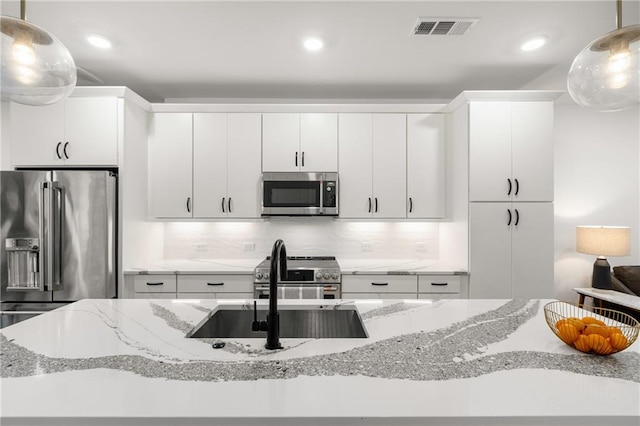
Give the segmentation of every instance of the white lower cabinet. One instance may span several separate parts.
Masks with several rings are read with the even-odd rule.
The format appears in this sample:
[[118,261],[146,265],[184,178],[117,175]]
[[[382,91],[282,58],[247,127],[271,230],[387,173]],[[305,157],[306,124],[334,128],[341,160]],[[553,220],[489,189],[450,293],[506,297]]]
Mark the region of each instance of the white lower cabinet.
[[373,274],[369,275],[342,275],[342,298],[349,299],[355,298],[360,299],[374,298],[383,299],[415,299],[417,292],[417,276],[402,276],[392,275]]
[[460,299],[462,298],[460,294],[458,293],[420,293],[422,294],[418,294],[418,299],[422,300],[427,299],[435,300],[442,299]]
[[150,299],[154,298],[169,299],[174,299],[176,296],[176,274],[167,274],[165,275],[136,275],[133,279],[134,298],[145,298]]
[[469,215],[470,219],[470,273],[469,294],[470,298],[492,298],[541,299],[554,297],[554,274],[553,203],[482,203],[470,203]]
[[220,274],[192,275],[182,274],[177,276],[177,295],[179,299],[192,298],[213,298],[218,299],[253,298],[253,274],[248,274],[234,275],[228,274]]

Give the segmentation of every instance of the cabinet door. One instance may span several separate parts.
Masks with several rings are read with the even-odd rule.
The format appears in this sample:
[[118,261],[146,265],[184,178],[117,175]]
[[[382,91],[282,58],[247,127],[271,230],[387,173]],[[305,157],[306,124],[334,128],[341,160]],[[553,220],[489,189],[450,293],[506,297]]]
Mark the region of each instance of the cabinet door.
[[516,201],[553,201],[553,102],[512,102],[512,175],[515,186],[512,199]]
[[228,217],[245,218],[253,218],[260,217],[261,195],[261,114],[256,113],[236,114],[228,114],[227,174],[227,205]]
[[64,140],[64,102],[60,102],[53,105],[35,107],[12,103],[10,107],[11,133],[11,148],[12,164],[16,166],[62,166],[64,162],[62,151]]
[[511,102],[471,102],[469,110],[469,189],[470,201],[510,201],[508,178],[511,179]]
[[407,213],[407,218],[443,218],[445,213],[445,177],[444,173],[445,167],[445,116],[441,114],[408,114],[407,119],[407,196],[408,200]]
[[300,171],[309,172],[338,172],[338,137],[337,114],[323,113],[302,113],[300,117]]
[[515,216],[512,228],[512,284],[513,290],[512,297],[519,299],[539,299],[555,297],[554,292],[554,244],[553,203],[513,203],[512,205]]
[[227,113],[193,113],[193,197],[194,201],[193,216],[203,218],[226,217],[227,207]]
[[373,155],[372,142],[372,114],[339,114],[339,144],[338,151],[339,157],[340,201],[340,209],[339,216],[343,218],[360,218],[371,217],[373,209],[372,190],[373,183],[372,174]]
[[374,217],[381,218],[406,218],[406,184],[407,180],[406,171],[406,114],[373,114],[373,179]]
[[159,218],[181,218],[192,217],[194,203],[192,197],[192,113],[154,113],[151,123],[149,139],[152,215]]
[[65,130],[64,151],[66,157],[65,166],[116,166],[118,162],[118,98],[98,97],[100,98],[68,98],[65,102],[65,111],[64,126]]
[[512,298],[511,258],[511,227],[509,223],[509,212],[511,212],[511,224],[514,220],[513,213],[510,203],[469,203],[470,272],[469,295],[471,299]]
[[299,171],[301,160],[301,156],[299,151],[300,131],[300,114],[296,113],[271,113],[269,114],[263,114],[263,133],[262,170],[266,172],[292,172]]

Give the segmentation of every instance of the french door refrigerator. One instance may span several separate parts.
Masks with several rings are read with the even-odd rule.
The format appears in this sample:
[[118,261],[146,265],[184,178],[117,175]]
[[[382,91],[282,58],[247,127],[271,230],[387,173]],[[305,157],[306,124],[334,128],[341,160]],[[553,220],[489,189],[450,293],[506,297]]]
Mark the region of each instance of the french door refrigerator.
[[116,298],[117,202],[117,173],[112,170],[30,170],[26,171],[0,171],[0,232],[1,253],[0,272],[0,299],[2,303],[2,322],[5,326],[43,311],[50,310],[67,303],[86,298]]

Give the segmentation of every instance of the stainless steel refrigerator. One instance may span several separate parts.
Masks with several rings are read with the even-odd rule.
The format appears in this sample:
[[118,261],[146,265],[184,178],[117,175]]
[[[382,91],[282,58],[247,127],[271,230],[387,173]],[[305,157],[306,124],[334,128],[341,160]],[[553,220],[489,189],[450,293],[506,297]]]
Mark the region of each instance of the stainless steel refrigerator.
[[86,298],[112,298],[117,296],[116,270],[117,230],[117,172],[108,170],[32,170],[28,171],[0,171],[0,232],[1,253],[0,276],[0,299],[2,303],[2,322],[5,326],[43,311],[50,310],[67,303]]

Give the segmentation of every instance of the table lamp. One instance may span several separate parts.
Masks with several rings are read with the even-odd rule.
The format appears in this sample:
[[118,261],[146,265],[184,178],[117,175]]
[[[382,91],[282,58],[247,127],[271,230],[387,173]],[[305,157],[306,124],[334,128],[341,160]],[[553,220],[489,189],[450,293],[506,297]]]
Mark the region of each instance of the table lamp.
[[610,270],[610,265],[605,256],[626,256],[630,255],[630,227],[592,226],[578,226],[576,230],[576,239],[577,251],[580,253],[596,255],[598,256],[593,268],[592,283],[592,287],[602,289],[612,289]]

